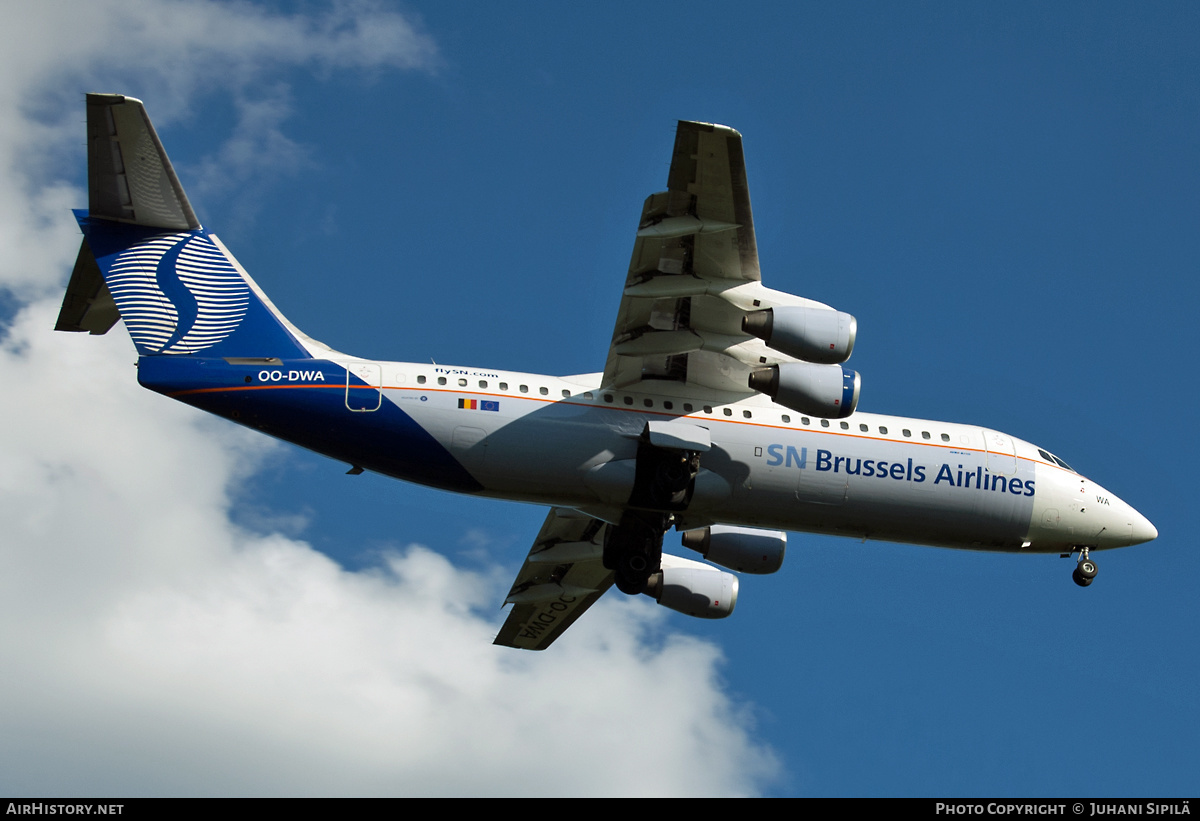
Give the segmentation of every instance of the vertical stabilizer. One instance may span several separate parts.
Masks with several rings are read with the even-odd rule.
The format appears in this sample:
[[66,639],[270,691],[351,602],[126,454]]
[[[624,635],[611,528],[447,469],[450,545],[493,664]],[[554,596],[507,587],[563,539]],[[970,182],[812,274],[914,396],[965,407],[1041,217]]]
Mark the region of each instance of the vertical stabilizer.
[[55,329],[104,333],[120,315],[141,355],[197,355],[217,357],[306,358],[324,347],[304,336],[280,314],[217,237],[200,225],[141,101],[124,95],[88,94],[87,99],[89,210],[75,212],[85,238]]

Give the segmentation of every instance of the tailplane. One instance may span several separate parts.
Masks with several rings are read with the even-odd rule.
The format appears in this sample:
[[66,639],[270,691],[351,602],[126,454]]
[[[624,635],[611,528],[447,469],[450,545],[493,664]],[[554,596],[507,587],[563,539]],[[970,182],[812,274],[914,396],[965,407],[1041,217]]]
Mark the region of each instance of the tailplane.
[[193,355],[247,358],[304,359],[329,349],[303,335],[283,317],[218,238],[200,225],[140,100],[120,95],[88,94],[87,103],[89,210],[75,212],[84,237],[55,330],[105,333],[121,318],[141,355]]

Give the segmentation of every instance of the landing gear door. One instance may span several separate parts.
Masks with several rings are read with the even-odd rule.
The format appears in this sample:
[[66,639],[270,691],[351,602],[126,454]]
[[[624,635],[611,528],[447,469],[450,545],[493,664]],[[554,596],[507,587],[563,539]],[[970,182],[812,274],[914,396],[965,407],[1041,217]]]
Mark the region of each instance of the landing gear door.
[[1017,473],[1017,461],[1015,451],[1015,444],[1011,437],[994,430],[986,429],[982,431],[986,448],[986,468],[991,474],[1008,476]]
[[676,421],[651,421],[646,424],[645,435],[650,444],[662,448],[686,451],[707,452],[711,449],[711,437],[709,428]]
[[381,406],[382,398],[382,374],[380,365],[373,363],[355,363],[347,366],[345,404],[348,409],[355,412],[369,412],[378,410]]

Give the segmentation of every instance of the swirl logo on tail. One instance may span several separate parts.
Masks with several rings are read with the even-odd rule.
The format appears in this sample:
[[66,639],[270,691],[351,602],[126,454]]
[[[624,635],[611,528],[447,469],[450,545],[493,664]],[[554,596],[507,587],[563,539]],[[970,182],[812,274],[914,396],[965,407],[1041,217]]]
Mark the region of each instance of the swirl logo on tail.
[[159,235],[139,242],[119,254],[107,275],[108,286],[134,341],[149,353],[186,354],[204,350],[227,338],[239,325],[246,313],[250,298],[250,289],[232,263],[208,237],[200,233],[185,232]]

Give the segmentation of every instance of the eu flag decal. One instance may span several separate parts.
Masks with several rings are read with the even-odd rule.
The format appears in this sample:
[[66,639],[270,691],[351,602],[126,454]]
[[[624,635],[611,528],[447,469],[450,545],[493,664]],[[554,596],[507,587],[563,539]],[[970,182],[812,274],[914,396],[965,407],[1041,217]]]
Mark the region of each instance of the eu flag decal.
[[480,400],[459,398],[457,406],[461,409],[477,410],[498,412],[500,403],[496,400]]

